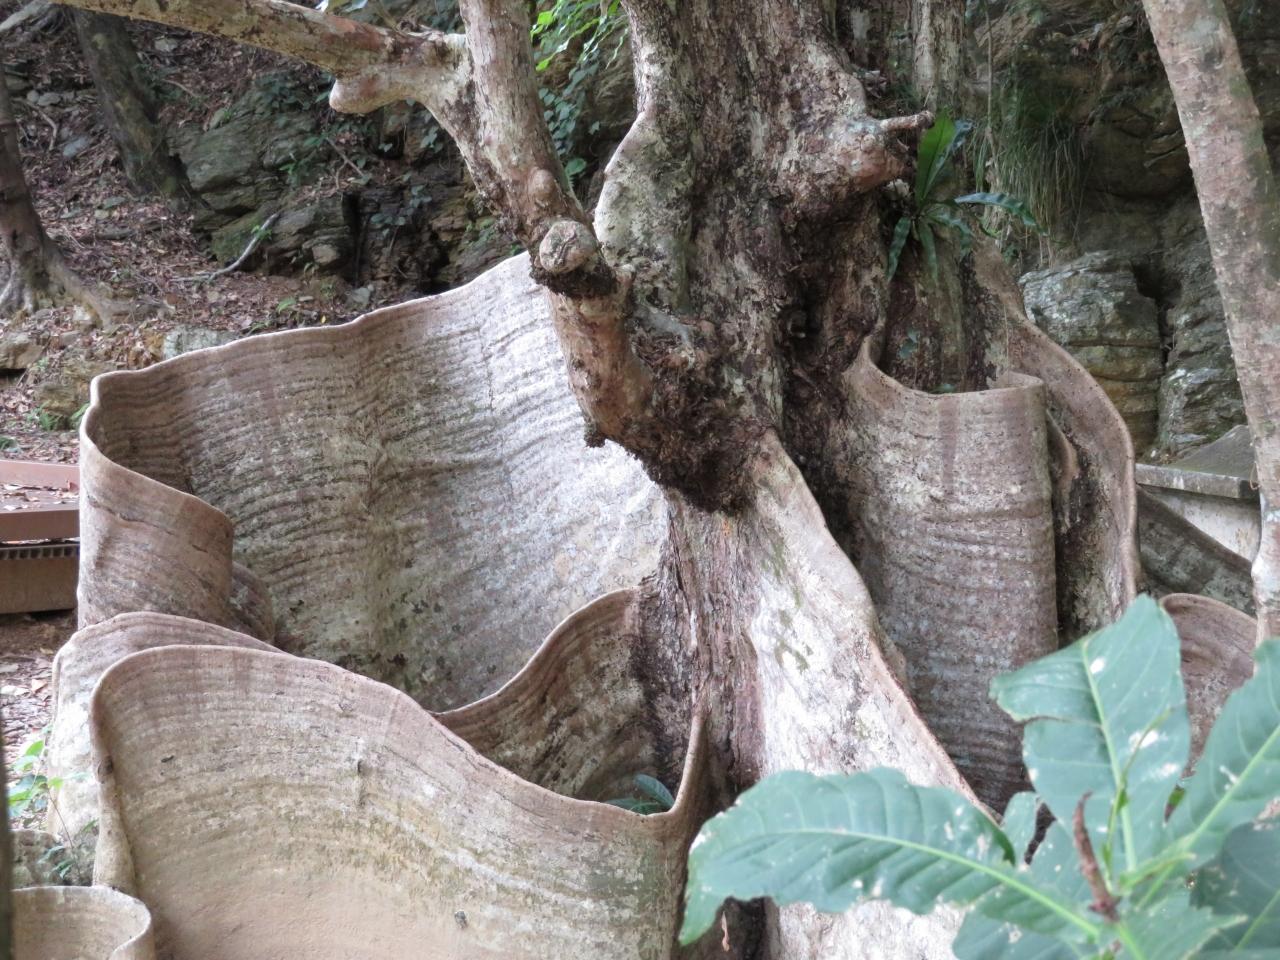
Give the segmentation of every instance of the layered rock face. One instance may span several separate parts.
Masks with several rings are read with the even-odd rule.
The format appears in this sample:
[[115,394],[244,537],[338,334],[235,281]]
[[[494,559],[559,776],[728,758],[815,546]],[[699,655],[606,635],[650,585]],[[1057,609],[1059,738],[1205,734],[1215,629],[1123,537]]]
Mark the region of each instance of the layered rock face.
[[1121,253],[1099,250],[1055,268],[1025,274],[1021,280],[1028,315],[1059,344],[1065,346],[1096,379],[1125,419],[1137,450],[1146,449],[1156,439],[1158,396],[1164,371],[1157,304],[1140,292],[1130,260]]
[[[1246,419],[1175,106],[1140,9],[1098,0],[1076,0],[1029,13],[1023,4],[1005,4],[993,21],[997,91],[1027,123],[1058,123],[1069,143],[1051,143],[1052,149],[1076,155],[1067,216],[1055,225],[1050,261],[1022,277],[1029,313],[1044,330],[1069,349],[1099,380],[1124,415],[1138,456],[1166,460],[1213,440]],[[1269,139],[1280,145],[1280,5],[1239,0],[1228,3]],[[1044,160],[1010,152],[1010,163]],[[1010,117],[998,117],[1010,130]],[[997,139],[997,153],[1008,147]]]

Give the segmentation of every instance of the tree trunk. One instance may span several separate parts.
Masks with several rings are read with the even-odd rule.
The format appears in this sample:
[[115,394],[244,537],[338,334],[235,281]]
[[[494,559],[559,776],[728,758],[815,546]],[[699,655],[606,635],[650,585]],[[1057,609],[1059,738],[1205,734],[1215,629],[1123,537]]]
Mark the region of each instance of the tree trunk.
[[153,95],[141,73],[141,63],[123,20],[113,16],[80,10],[72,13],[79,43],[96,90],[104,123],[117,147],[126,176],[138,191],[175,198],[181,195],[182,171],[170,153],[158,115]]
[[1177,103],[1226,315],[1228,330],[1252,436],[1263,515],[1262,541],[1252,570],[1260,638],[1280,634],[1280,196],[1263,136],[1261,119],[1248,82],[1223,0],[1145,0],[1148,18]]
[[[9,818],[6,812],[0,827],[0,960],[14,960],[12,932],[13,911],[11,890],[12,882],[12,839]],[[6,765],[3,756],[3,737],[0,735],[0,778],[6,785],[6,793],[8,781]],[[3,86],[3,76],[0,72],[0,86]]]
[[45,235],[22,172],[17,125],[7,87],[0,81],[0,243],[9,262],[9,275],[6,286],[0,293],[0,314],[8,314],[18,310],[35,309],[53,288],[53,282],[49,275],[48,256],[52,246]]
[[65,301],[79,302],[105,321],[112,313],[111,305],[103,296],[87,287],[67,265],[56,245],[45,234],[22,171],[17,122],[7,88],[0,79],[0,246],[9,261],[9,274],[4,288],[0,290],[0,319]]

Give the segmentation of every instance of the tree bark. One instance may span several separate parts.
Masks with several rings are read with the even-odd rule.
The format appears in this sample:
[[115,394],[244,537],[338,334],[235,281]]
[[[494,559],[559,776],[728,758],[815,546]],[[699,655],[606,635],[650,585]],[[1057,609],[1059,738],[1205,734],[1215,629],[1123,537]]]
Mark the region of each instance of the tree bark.
[[1229,336],[1252,435],[1263,514],[1262,541],[1252,571],[1260,638],[1280,634],[1280,196],[1264,140],[1261,119],[1246,76],[1223,0],[1145,0],[1148,18],[1177,103],[1226,316]]
[[[13,918],[12,895],[12,842],[9,818],[6,812],[0,827],[0,960],[13,960],[13,949],[12,928]],[[0,781],[8,784],[7,771],[3,756],[3,736],[0,736]],[[0,87],[4,84],[2,72],[0,72]]]
[[49,275],[48,255],[51,247],[34,206],[21,166],[17,124],[7,87],[0,81],[0,245],[8,259],[10,272],[6,286],[0,293],[0,314],[22,309],[33,309],[54,284]]
[[0,79],[0,246],[9,261],[9,275],[0,294],[0,318],[65,301],[79,302],[105,321],[113,310],[106,298],[83,283],[66,263],[60,251],[45,233],[22,170],[17,123],[7,88]]
[[162,129],[153,95],[142,75],[140,60],[122,19],[79,9],[72,14],[80,46],[95,87],[104,122],[117,148],[126,175],[137,190],[170,198],[180,198],[182,187],[182,171],[170,152]]

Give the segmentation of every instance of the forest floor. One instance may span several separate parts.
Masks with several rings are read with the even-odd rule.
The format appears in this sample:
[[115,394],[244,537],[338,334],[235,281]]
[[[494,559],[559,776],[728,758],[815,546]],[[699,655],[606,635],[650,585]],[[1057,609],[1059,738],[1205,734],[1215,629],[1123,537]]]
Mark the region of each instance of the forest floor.
[[47,614],[18,614],[0,615],[0,712],[3,716],[5,770],[12,771],[15,760],[32,740],[40,738],[51,717],[52,697],[51,673],[53,656],[75,629],[75,611],[63,611]]

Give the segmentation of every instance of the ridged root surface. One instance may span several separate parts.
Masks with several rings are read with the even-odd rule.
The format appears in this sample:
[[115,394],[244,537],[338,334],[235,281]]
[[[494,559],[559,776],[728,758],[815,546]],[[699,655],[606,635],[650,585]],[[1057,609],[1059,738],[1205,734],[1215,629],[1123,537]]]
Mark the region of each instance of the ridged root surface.
[[46,775],[62,782],[59,788],[51,792],[54,803],[49,812],[47,827],[52,831],[77,836],[98,818],[98,784],[89,773],[93,770],[89,715],[92,694],[102,675],[119,660],[140,651],[166,645],[211,644],[275,651],[271,645],[241,633],[199,621],[162,614],[143,612],[123,614],[76,632],[55,656],[52,675],[54,698],[53,713],[45,751]]
[[593,451],[582,442],[582,416],[564,381],[563,364],[542,291],[528,279],[528,258],[516,257],[455,291],[374,312],[348,325],[259,336],[133,372],[98,378],[82,434],[82,550],[79,613],[81,627],[138,609],[166,612],[245,630],[292,652],[316,656],[396,685],[433,710],[459,706],[491,692],[517,672],[551,627],[594,596],[633,584],[653,570],[665,525],[661,497],[637,463],[616,447]]
[[851,545],[884,627],[908,661],[908,686],[933,730],[962,770],[996,810],[1025,780],[1019,754],[1020,728],[989,699],[991,679],[1055,650],[1058,639],[1053,515],[1044,384],[1033,378],[1010,373],[985,391],[936,395],[909,389],[875,368],[865,349],[850,373],[850,515],[856,518]]
[[134,898],[104,887],[69,887],[37,886],[13,890],[13,960],[156,960],[151,921],[147,908]]
[[[386,958],[576,957],[628,960],[722,954],[717,936],[686,952],[674,947],[686,851],[694,830],[708,814],[715,736],[735,722],[759,721],[759,739],[739,746],[758,773],[787,768],[854,770],[893,764],[923,782],[968,788],[894,679],[881,651],[873,607],[852,566],[827,533],[820,512],[786,454],[772,441],[756,466],[757,504],[731,521],[675,503],[680,542],[701,542],[708,551],[690,563],[674,558],[664,570],[694,579],[728,575],[740,601],[710,630],[727,634],[691,643],[702,590],[665,592],[661,577],[590,603],[555,629],[526,667],[492,696],[435,717],[394,689],[328,664],[266,652],[247,638],[237,647],[201,644],[222,632],[170,616],[122,617],[98,628],[98,649],[111,631],[191,633],[191,642],[128,654],[103,674],[92,700],[95,762],[103,797],[96,880],[135,893],[154,911],[161,951],[180,960],[218,956],[236,960],[275,955]],[[791,907],[768,924],[785,957],[864,957],[899,946],[926,957],[946,957],[954,916],[917,917],[874,903],[843,918],[821,918]],[[632,793],[634,773],[656,775],[678,796],[672,812],[644,817],[600,802]],[[732,676],[744,717],[699,674],[730,635],[743,671]],[[734,926],[739,949],[749,931]]]
[[1205,596],[1172,593],[1161,600],[1161,604],[1174,621],[1181,641],[1182,670],[1191,724],[1192,741],[1191,754],[1193,764],[1200,754],[1208,734],[1227,698],[1253,675],[1254,662],[1252,656],[1257,630],[1256,620],[1221,602]]
[[[561,731],[564,748],[537,756],[504,742],[501,755],[533,780],[495,763],[398,690],[327,663],[240,647],[192,644],[154,648],[128,656],[106,672],[94,694],[93,725],[103,802],[95,880],[140,896],[154,913],[160,954],[180,960],[301,956],[324,958],[661,957],[672,951],[685,851],[703,815],[701,723],[686,721],[673,758],[670,739],[645,739],[644,684],[617,656],[625,647],[632,593],[606,596],[557,628],[523,673],[472,713],[487,714],[498,731],[520,724],[530,745],[551,745]],[[633,773],[664,775],[674,765],[676,804],[669,812],[644,817],[598,801],[628,795]],[[689,692],[673,688],[662,692],[687,703]],[[476,728],[455,714],[456,729]]]

